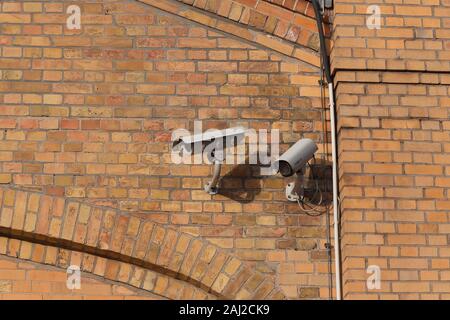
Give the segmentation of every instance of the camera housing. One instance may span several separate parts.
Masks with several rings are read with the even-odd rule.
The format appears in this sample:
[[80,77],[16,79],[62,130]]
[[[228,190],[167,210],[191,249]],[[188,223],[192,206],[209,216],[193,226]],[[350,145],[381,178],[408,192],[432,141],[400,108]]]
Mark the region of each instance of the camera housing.
[[242,127],[234,127],[221,130],[215,130],[207,131],[203,133],[199,133],[192,135],[188,135],[180,137],[180,139],[173,144],[182,143],[186,145],[198,143],[208,143],[216,139],[228,139],[241,136],[245,134],[246,129]]
[[[173,148],[184,148],[190,151],[195,151],[195,145],[200,145],[197,151],[203,152],[206,146],[216,141],[220,141],[222,142],[221,146],[225,148],[229,142],[232,146],[235,138],[239,138],[244,136],[246,132],[246,129],[242,127],[234,127],[221,130],[210,130],[203,133],[199,133],[192,135],[188,135],[182,136],[173,142]],[[208,194],[213,195],[218,193],[220,176],[221,172],[221,167],[224,160],[223,150],[218,150],[222,152],[218,152],[214,150],[208,155],[213,158],[212,162],[213,166],[213,179],[205,184],[204,189]],[[220,153],[220,155],[216,154]]]
[[310,139],[302,139],[297,142],[291,147],[275,162],[275,166],[283,177],[289,177],[293,175],[302,169],[310,159],[314,157],[314,153],[318,150],[318,148],[314,141]]

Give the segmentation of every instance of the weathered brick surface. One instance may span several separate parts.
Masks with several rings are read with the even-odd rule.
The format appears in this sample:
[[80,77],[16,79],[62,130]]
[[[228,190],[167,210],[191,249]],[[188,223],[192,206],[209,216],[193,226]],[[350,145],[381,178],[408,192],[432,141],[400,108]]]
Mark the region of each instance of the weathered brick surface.
[[[238,126],[281,129],[282,151],[301,137],[313,138],[319,145],[319,154],[325,158],[324,119],[320,103],[318,42],[310,3],[302,0],[153,1],[94,1],[82,4],[82,30],[66,30],[67,2],[43,1],[8,1],[0,3],[0,130],[0,199],[0,226],[3,233],[13,238],[0,238],[0,253],[51,265],[65,266],[69,258],[83,263],[84,271],[171,298],[207,298],[206,291],[235,298],[327,298],[329,293],[325,217],[302,216],[297,207],[284,201],[284,180],[278,177],[261,177],[250,167],[226,168],[222,188],[226,193],[212,197],[202,190],[211,173],[205,165],[174,165],[170,163],[170,131],[176,128],[192,129],[194,120],[203,120],[204,128]],[[335,76],[338,128],[344,298],[448,298],[448,260],[449,165],[449,79],[448,3],[444,1],[423,1],[412,4],[381,3],[381,30],[366,27],[367,4],[336,1],[333,22],[331,63]],[[372,292],[365,287],[366,266],[379,265],[382,271],[382,289]],[[74,246],[73,251],[16,240],[24,235],[40,241],[62,239]],[[11,290],[12,283],[0,282],[0,290]],[[166,273],[155,273],[150,266],[157,265]],[[40,191],[44,194],[21,191],[17,187]],[[94,248],[107,256],[89,255]]]
[[[174,0],[163,1],[151,0],[137,0],[139,1],[199,23],[234,35],[244,39],[264,46],[284,54],[318,66],[319,64],[317,51],[319,47],[318,38],[315,21],[312,17],[313,13],[312,7],[309,2],[300,0],[297,10],[284,8],[266,1],[248,1],[230,0],[218,1],[214,0],[196,1]],[[329,33],[329,23],[323,24],[328,36]],[[187,4],[182,6],[177,5],[175,1]],[[329,15],[325,15],[328,23]],[[297,52],[305,53],[300,56]]]
[[[214,19],[175,1],[157,1],[159,11],[139,1],[96,1],[80,4],[82,15],[82,30],[66,30],[67,2],[35,1],[35,9],[29,10],[26,1],[2,2],[0,20],[2,45],[0,95],[0,183],[43,191],[47,195],[70,198],[57,212],[47,211],[49,203],[45,195],[30,193],[25,213],[19,205],[16,217],[9,203],[2,213],[1,226],[20,228],[27,232],[37,232],[117,252],[123,239],[136,236],[140,227],[154,233],[150,221],[197,236],[233,253],[250,268],[274,278],[276,283],[264,282],[258,290],[258,298],[281,288],[288,297],[299,298],[300,288],[312,287],[317,294],[314,298],[328,298],[327,258],[323,255],[326,239],[326,232],[318,227],[325,224],[325,217],[310,217],[300,214],[298,207],[285,201],[284,191],[285,181],[279,177],[260,177],[250,166],[231,172],[233,166],[225,167],[223,189],[228,195],[217,195],[213,199],[202,190],[211,173],[206,165],[174,165],[170,163],[170,132],[176,128],[192,128],[193,120],[202,120],[205,128],[243,125],[252,128],[280,128],[283,150],[302,137],[312,138],[319,143],[321,158],[324,153],[320,93],[317,86],[319,75],[317,53],[300,44],[266,35],[277,31],[275,22],[267,20],[264,29],[274,25],[274,31],[257,30],[263,18],[258,15],[248,18],[255,27],[251,30],[245,25]],[[156,239],[139,237],[133,253],[133,243],[124,241],[119,252],[161,264],[176,271],[186,268],[181,256],[186,239],[175,240],[167,233]],[[146,220],[130,227],[131,221],[111,213],[106,221],[101,219],[102,214],[97,207],[89,212],[83,209],[82,202],[107,206]],[[234,272],[206,274],[208,286],[224,289],[231,283]],[[146,250],[149,243],[166,248],[160,252]],[[172,243],[177,243],[181,248],[171,252]],[[80,205],[71,205],[71,199],[81,200]],[[298,225],[306,233],[299,237]],[[312,271],[306,275],[302,266]],[[298,21],[298,13],[291,13]]]
[[[170,292],[158,294],[148,287],[143,285],[135,286],[129,280],[133,268],[130,264],[114,262],[115,269],[110,266],[105,274],[105,278],[101,278],[90,273],[83,263],[83,254],[76,252],[61,252],[55,263],[43,264],[43,257],[50,248],[43,246],[22,241],[20,246],[21,254],[25,247],[29,247],[36,256],[25,260],[16,258],[15,253],[11,252],[0,256],[0,299],[5,300],[94,300],[123,300],[148,299],[152,300],[169,298],[170,299],[179,298],[178,294],[174,294]],[[68,276],[66,270],[69,264],[81,267],[81,287],[77,289],[68,289],[66,282]],[[179,285],[180,292],[188,291],[192,293],[197,290],[192,287]],[[111,271],[119,272],[120,277],[113,275]],[[6,244],[8,238],[1,238]],[[149,274],[156,275],[156,273],[147,272]]]
[[[340,156],[343,229],[344,279],[348,279],[344,290],[349,298],[357,298],[369,293],[369,297],[390,298],[392,293],[401,298],[426,298],[426,294],[435,293],[433,282],[428,276],[435,275],[434,280],[445,281],[437,264],[447,265],[449,261],[446,251],[448,243],[448,204],[448,150],[449,132],[445,125],[449,118],[447,98],[450,86],[439,84],[406,84],[360,83],[338,83],[338,101],[346,101],[339,104],[339,116],[342,120],[340,128]],[[382,277],[386,274],[380,291],[367,291],[365,285],[358,287],[357,282],[366,280],[365,268],[373,263],[382,267]],[[403,276],[405,268],[412,268],[415,275],[411,278]],[[350,92],[350,87],[360,86],[364,94]],[[361,257],[365,263],[353,264],[355,257]],[[412,100],[403,99],[400,95],[409,93]],[[421,106],[421,98],[428,101],[427,106]],[[361,273],[359,279],[352,276],[357,271]],[[416,284],[407,281],[416,279]],[[399,105],[392,107],[392,101]],[[437,294],[441,299],[446,296]]]
[[[38,204],[35,203],[36,193],[0,188],[2,201],[0,207],[1,235],[14,236],[10,239],[6,238],[0,242],[0,253],[28,260],[65,267],[69,266],[72,258],[85,271],[111,280],[125,282],[171,299],[179,299],[183,290],[199,297],[238,299],[265,298],[271,295],[281,299],[285,297],[271,277],[258,271],[231,254],[205,240],[147,220],[124,212],[106,207],[96,207],[73,200],[43,195]],[[11,221],[16,221],[23,218],[23,207],[36,206],[36,221],[51,221],[48,228],[29,230],[18,224],[11,228]],[[135,276],[127,278],[120,272],[120,268],[135,269]],[[258,284],[264,281],[273,286],[262,294]],[[149,274],[157,282],[152,284],[143,278],[143,273]],[[39,243],[48,243],[46,256],[43,255],[44,246]],[[15,198],[25,201],[21,205],[15,206]],[[64,249],[57,247],[64,242]],[[255,284],[255,276],[259,282]],[[245,297],[241,294],[245,289]]]
[[[348,299],[448,299],[448,267],[450,263],[448,252],[449,174],[449,97],[450,91],[448,40],[448,1],[419,1],[413,4],[394,4],[388,1],[381,4],[381,30],[369,30],[365,24],[367,4],[337,1],[334,20],[335,26],[333,56],[339,129],[340,188],[342,204],[342,240],[344,297]],[[369,290],[366,285],[368,275],[365,268],[374,264],[381,268],[381,290]]]
[[380,1],[378,5],[381,12],[381,29],[369,29],[366,24],[368,17],[367,10],[369,5],[355,1],[336,1],[334,11],[335,17],[333,23],[333,35],[334,49],[332,53],[332,69],[385,70],[399,70],[439,72],[450,71],[449,40],[449,28],[448,24],[449,10],[447,1],[430,1],[422,0],[414,3],[399,4],[388,1]]
[[[314,19],[314,11],[311,3],[305,0],[271,1],[259,1],[253,0],[249,1],[233,0],[225,0],[221,1],[211,0],[200,1],[180,0],[176,0],[199,9],[213,13],[264,32],[314,50],[318,51],[317,31],[316,23]],[[331,11],[326,10],[325,21],[329,23]],[[143,0],[141,1],[152,5],[156,1],[150,0]],[[324,24],[325,27],[328,32],[328,24]],[[211,24],[211,19],[207,21]]]

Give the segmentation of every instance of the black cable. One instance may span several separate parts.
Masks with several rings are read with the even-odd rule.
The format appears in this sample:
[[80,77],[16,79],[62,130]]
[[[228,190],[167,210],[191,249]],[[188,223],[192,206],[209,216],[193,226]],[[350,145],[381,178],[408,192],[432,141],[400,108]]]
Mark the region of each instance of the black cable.
[[[326,102],[325,94],[324,77],[323,60],[321,57],[320,62],[320,92],[321,108],[322,130],[322,142],[323,150],[322,157],[323,163],[326,163],[329,158],[328,137],[327,132],[326,109],[327,109]],[[328,299],[332,301],[333,295],[333,278],[332,265],[333,263],[331,249],[331,224],[330,209],[330,205],[326,204],[326,238],[327,260],[328,284]],[[324,192],[327,196],[329,192],[329,185],[325,181]]]
[[[316,21],[318,29],[319,35],[321,60],[320,58],[321,66],[321,80],[320,84],[321,88],[321,96],[322,110],[325,110],[324,98],[323,75],[325,72],[326,79],[328,84],[332,82],[329,57],[327,53],[325,39],[323,29],[323,25],[320,4],[319,6],[318,0],[311,0],[314,8]],[[326,215],[327,237],[327,255],[328,265],[329,299],[332,299],[333,285],[332,263],[331,244],[331,236],[330,234],[331,230],[330,215],[329,206],[327,206],[326,209],[327,210]],[[323,129],[325,133],[324,136],[326,138],[326,121],[325,117],[326,113],[322,112],[323,119],[324,123]],[[326,144],[327,155],[328,153],[328,146],[324,138],[323,141],[324,147]],[[329,184],[325,183],[325,192],[328,193],[328,185]]]
[[332,79],[331,74],[329,58],[327,54],[326,46],[323,28],[323,24],[321,12],[321,8],[319,3],[318,0],[311,0],[315,13],[315,16],[319,34],[320,46],[320,52],[322,56],[323,60],[323,64],[324,66],[327,83],[332,83]]

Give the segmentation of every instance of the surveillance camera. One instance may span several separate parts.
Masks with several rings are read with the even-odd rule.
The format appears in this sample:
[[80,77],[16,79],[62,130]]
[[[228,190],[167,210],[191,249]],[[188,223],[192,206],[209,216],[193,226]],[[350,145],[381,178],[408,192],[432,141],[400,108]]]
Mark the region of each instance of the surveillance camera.
[[297,142],[284,153],[275,163],[278,169],[282,176],[287,177],[291,176],[302,169],[311,158],[313,158],[314,154],[318,149],[317,145],[310,139],[302,139]]
[[246,132],[246,129],[242,127],[234,127],[221,130],[209,130],[203,133],[202,132],[191,135],[182,135],[172,140],[174,141],[173,146],[176,150],[183,148],[190,153],[194,148],[194,152],[206,152],[209,159],[214,166],[212,180],[205,185],[204,190],[209,194],[213,195],[218,193],[218,188],[222,163],[225,161],[224,148],[228,146],[233,146],[235,138],[239,139],[243,138]]
[[183,154],[187,156],[192,155],[198,155],[205,154],[210,162],[219,161],[224,161],[224,159],[227,148],[237,146],[244,137],[247,131],[244,127],[234,127],[221,130],[214,129],[210,129],[205,132],[198,132],[195,129],[193,135],[183,129],[179,132],[172,135],[172,151],[180,155]]
[[220,138],[225,139],[230,139],[244,135],[247,130],[242,127],[232,127],[234,128],[229,128],[222,130],[209,130],[203,133],[199,133],[192,135],[188,135],[180,137],[178,141],[174,141],[177,143],[181,142],[186,145],[202,142],[206,143]]

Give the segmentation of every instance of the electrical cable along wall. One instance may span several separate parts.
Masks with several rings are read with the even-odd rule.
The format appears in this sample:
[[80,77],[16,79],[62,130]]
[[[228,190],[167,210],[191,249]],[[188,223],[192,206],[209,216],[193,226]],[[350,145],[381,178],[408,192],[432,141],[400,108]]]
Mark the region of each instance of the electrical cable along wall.
[[[316,19],[320,42],[321,64],[321,70],[326,78],[328,87],[329,103],[329,107],[331,131],[332,159],[333,198],[334,239],[334,252],[336,299],[341,301],[341,287],[340,244],[340,223],[339,200],[338,173],[337,139],[336,134],[337,129],[334,96],[334,85],[331,73],[331,69],[328,52],[327,52],[323,28],[322,13],[325,5],[325,1],[321,6],[317,0],[312,0]],[[328,222],[326,227],[329,227]]]

